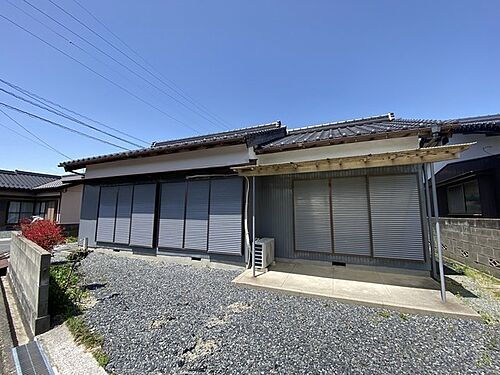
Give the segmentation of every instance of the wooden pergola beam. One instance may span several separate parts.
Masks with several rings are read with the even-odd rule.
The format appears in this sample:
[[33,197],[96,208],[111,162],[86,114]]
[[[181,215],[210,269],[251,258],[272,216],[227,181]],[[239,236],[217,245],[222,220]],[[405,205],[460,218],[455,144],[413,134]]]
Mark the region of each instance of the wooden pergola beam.
[[261,165],[252,165],[233,167],[232,169],[236,171],[241,175],[250,176],[260,176],[286,174],[318,172],[378,167],[408,165],[414,164],[429,163],[459,158],[459,153],[470,148],[474,143],[464,144],[441,146],[375,154],[371,154],[347,157],[335,158],[327,158],[318,160]]

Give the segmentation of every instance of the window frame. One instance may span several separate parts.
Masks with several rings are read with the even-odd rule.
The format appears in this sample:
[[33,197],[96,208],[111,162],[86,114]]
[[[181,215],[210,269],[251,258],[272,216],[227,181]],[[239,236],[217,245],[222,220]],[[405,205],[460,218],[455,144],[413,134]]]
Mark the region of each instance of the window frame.
[[[483,212],[481,201],[481,196],[480,191],[479,182],[477,178],[465,181],[459,182],[461,183],[452,184],[446,187],[446,193],[448,213],[449,215],[464,216],[482,216]],[[454,211],[451,209],[452,205],[450,203],[450,190],[455,188],[460,188],[461,197],[462,201],[460,203],[463,208],[463,212]],[[472,201],[467,199],[466,187],[472,184],[476,185],[473,188],[477,188],[477,192],[479,199]],[[479,202],[479,211],[470,210],[470,205],[468,205],[468,202]]]

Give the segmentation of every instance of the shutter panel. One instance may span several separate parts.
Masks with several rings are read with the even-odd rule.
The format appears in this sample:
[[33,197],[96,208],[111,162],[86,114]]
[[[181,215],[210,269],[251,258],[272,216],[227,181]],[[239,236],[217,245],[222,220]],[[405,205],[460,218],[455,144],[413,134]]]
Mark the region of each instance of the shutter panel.
[[366,178],[364,177],[356,177],[336,178],[332,179],[332,202],[334,253],[354,255],[371,255],[370,226]]
[[153,243],[153,236],[154,216],[155,206],[156,184],[141,184],[134,186],[132,212],[131,224],[130,243],[133,246],[152,247]]
[[100,187],[91,185],[85,185],[84,188],[81,205],[79,232],[79,239],[88,238],[89,246],[93,247],[96,246],[95,240],[96,238],[96,233],[98,210],[98,206]]
[[371,211],[373,244],[374,256],[388,258],[416,260],[424,260],[423,247],[419,195],[416,175],[396,175],[394,176],[377,176],[369,177],[369,184]]
[[186,182],[180,182],[178,183],[163,183],[161,187],[160,216],[159,231],[158,246],[165,247],[183,248],[184,222],[185,208]]
[[295,251],[319,252],[332,253],[331,234],[330,209],[329,188],[328,180],[325,179],[321,180],[294,180],[295,239]]
[[242,249],[242,205],[243,189],[242,178],[237,178],[215,179],[211,180],[210,193],[209,232],[209,239],[208,246],[209,252],[237,255],[241,255]]
[[188,187],[186,207],[185,235],[184,248],[207,251],[207,245],[209,205],[209,190],[210,182],[207,180],[201,180],[197,181],[191,180],[188,183]]
[[115,232],[114,242],[120,244],[128,244],[130,239],[130,223],[131,217],[132,203],[133,185],[128,185],[126,186],[120,186],[118,192],[116,215]]
[[105,242],[112,243],[114,240],[114,234],[116,211],[116,201],[117,197],[118,189],[117,187],[101,187],[99,209],[97,231],[97,242]]

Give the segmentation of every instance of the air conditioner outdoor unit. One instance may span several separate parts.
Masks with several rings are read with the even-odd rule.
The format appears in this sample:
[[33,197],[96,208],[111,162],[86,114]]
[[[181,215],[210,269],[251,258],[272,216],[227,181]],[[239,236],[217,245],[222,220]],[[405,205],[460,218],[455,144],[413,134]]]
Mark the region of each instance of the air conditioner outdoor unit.
[[265,269],[274,262],[274,238],[258,238],[255,242],[255,269]]

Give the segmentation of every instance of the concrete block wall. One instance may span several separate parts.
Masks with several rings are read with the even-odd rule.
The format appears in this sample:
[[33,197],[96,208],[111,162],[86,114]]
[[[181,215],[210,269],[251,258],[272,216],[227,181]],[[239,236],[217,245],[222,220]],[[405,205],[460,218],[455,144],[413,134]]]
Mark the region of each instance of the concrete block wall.
[[49,280],[49,271],[51,258],[51,254],[33,242],[25,238],[18,232],[13,232],[11,239],[10,261],[7,276],[13,290],[24,320],[33,335],[37,335],[47,331],[50,327],[50,318],[48,314]]
[[488,273],[500,279],[500,219],[449,218],[440,218],[441,234],[441,239],[443,247],[444,255],[467,265]]

